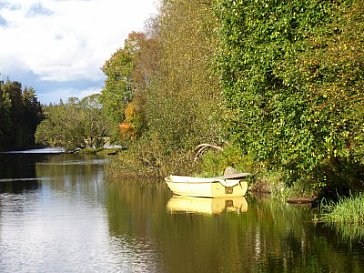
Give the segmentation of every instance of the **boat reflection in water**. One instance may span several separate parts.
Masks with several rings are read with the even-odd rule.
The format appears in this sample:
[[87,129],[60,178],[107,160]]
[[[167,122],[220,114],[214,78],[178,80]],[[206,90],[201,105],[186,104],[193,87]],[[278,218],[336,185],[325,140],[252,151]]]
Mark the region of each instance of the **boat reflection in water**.
[[247,212],[248,208],[248,204],[245,197],[236,197],[224,198],[226,197],[218,198],[204,198],[181,196],[175,196],[171,197],[171,198],[167,204],[167,210],[171,213],[179,213],[183,212],[188,213],[214,214],[225,212],[231,212],[242,213]]

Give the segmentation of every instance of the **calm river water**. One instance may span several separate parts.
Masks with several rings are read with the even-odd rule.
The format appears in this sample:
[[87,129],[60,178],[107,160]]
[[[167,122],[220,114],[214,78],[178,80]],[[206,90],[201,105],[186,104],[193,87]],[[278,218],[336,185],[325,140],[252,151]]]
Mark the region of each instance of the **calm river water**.
[[221,272],[364,272],[364,242],[360,227],[340,231],[321,225],[314,225],[311,221],[313,213],[309,208],[286,205],[266,198],[249,195],[245,198],[227,200],[174,198],[163,183],[148,183],[144,181],[106,181],[104,167],[108,160],[94,156],[17,154],[0,154],[0,272],[163,272],[196,272],[200,273]]

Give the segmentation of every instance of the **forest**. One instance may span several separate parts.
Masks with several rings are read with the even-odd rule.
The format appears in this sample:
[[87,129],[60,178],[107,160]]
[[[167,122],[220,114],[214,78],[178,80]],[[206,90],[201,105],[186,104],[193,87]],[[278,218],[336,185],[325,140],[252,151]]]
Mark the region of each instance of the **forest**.
[[14,81],[10,81],[9,78],[6,82],[0,81],[0,151],[4,150],[17,149],[34,146],[35,140],[34,136],[37,126],[43,118],[42,108],[37,98],[35,90],[32,88],[22,88],[21,83]]
[[[276,1],[216,0],[212,1],[198,0],[162,0],[159,15],[149,19],[145,33],[131,33],[123,46],[106,61],[102,69],[107,77],[101,96],[101,102],[113,128],[113,135],[128,145],[128,154],[121,154],[112,166],[113,173],[124,173],[128,170],[139,171],[152,170],[163,176],[168,173],[185,174],[220,174],[227,165],[233,166],[239,170],[254,172],[262,180],[280,181],[301,191],[316,191],[321,189],[344,192],[363,189],[364,177],[364,92],[364,42],[362,34],[364,30],[364,2],[357,0],[344,0],[332,1],[310,0]],[[197,150],[200,144],[221,149]]]

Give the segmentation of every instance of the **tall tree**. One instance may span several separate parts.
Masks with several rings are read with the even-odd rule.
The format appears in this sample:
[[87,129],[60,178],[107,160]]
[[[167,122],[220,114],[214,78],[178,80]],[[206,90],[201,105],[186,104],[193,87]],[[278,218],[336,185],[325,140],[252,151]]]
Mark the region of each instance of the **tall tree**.
[[81,110],[83,114],[84,121],[82,125],[84,126],[85,130],[85,135],[88,141],[87,145],[91,147],[97,147],[95,148],[101,147],[105,144],[108,130],[107,124],[104,122],[102,114],[102,106],[100,102],[100,94],[93,94],[82,99],[79,104]]
[[40,103],[37,98],[36,93],[34,89],[30,87],[31,88],[24,88],[23,94],[22,98],[24,106],[24,116],[22,120],[23,122],[23,128],[25,128],[24,141],[26,143],[35,143],[35,134],[36,128],[41,121],[44,117],[43,116],[42,109]]
[[190,150],[201,142],[220,142],[221,132],[217,118],[222,115],[223,110],[220,106],[220,90],[217,78],[212,69],[213,63],[214,45],[216,45],[216,36],[214,31],[215,23],[211,3],[202,0],[184,1],[180,0],[174,1],[162,1],[161,12],[158,27],[160,50],[160,61],[154,84],[148,95],[147,106],[148,125],[154,135],[158,136],[159,141],[166,151],[179,150]]
[[134,33],[129,34],[128,39],[125,40],[124,47],[119,49],[112,55],[110,59],[106,61],[102,69],[102,70],[107,77],[106,79],[104,88],[101,93],[101,101],[105,115],[113,129],[113,134],[116,139],[118,136],[118,125],[124,120],[124,112],[127,104],[132,100],[134,91],[134,85],[133,72],[135,68],[135,61],[142,47],[143,42],[145,39],[145,35],[141,33],[132,32]]

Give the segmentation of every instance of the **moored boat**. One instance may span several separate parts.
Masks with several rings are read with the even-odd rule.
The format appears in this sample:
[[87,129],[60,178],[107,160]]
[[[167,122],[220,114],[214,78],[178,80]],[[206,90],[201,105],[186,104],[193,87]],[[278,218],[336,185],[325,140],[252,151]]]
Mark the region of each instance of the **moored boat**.
[[226,197],[245,196],[248,186],[247,181],[242,180],[251,175],[248,173],[241,173],[228,176],[218,177],[204,178],[185,176],[179,176],[171,175],[165,178],[167,184],[171,191],[175,194],[183,196],[200,197]]

